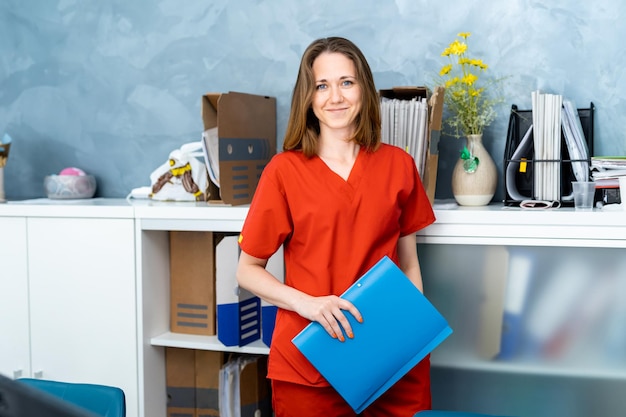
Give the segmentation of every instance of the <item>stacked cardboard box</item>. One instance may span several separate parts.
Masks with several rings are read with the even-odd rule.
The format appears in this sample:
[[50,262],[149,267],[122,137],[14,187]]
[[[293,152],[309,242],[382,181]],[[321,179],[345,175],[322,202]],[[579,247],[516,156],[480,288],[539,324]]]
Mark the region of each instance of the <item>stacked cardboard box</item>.
[[[223,352],[173,348],[166,348],[167,417],[185,416],[194,417],[218,417],[235,413],[245,417],[271,417],[271,387],[266,377],[267,371],[267,358],[263,356],[234,357],[227,361]],[[238,376],[229,381],[220,381],[220,372],[230,366]],[[234,411],[235,403],[240,403],[239,410]],[[239,395],[239,401],[232,401],[234,395]]]
[[183,415],[196,417],[205,416],[220,416],[219,407],[219,372],[224,363],[224,352],[219,352],[188,349],[166,348],[166,379],[168,404],[167,405],[167,417],[173,417]]

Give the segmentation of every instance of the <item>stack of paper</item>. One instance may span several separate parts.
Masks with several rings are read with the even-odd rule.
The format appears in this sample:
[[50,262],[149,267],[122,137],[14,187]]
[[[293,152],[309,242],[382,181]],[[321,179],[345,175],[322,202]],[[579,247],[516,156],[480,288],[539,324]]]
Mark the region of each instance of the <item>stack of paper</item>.
[[599,185],[605,187],[610,187],[619,188],[619,177],[626,176],[626,156],[605,156],[603,157],[592,157],[592,179]]
[[414,158],[420,177],[424,174],[428,147],[428,106],[426,98],[414,98],[410,100],[391,99],[384,97],[381,100],[382,142],[396,146],[406,150]]
[[570,157],[574,174],[577,181],[588,181],[590,168],[589,165],[589,153],[586,141],[582,127],[578,110],[571,100],[563,100],[562,121],[563,132]]
[[292,340],[295,345],[358,414],[395,383],[453,332],[446,320],[398,267],[386,256],[379,261],[341,296],[354,304],[363,316],[363,323],[359,323],[347,313],[355,337],[341,342],[331,337],[318,322],[312,322]]
[[536,91],[531,93],[532,103],[532,109],[534,144],[535,154],[534,165],[535,173],[534,182],[536,199],[543,200],[560,200],[560,192],[561,136],[561,110],[563,103],[562,95],[546,94]]

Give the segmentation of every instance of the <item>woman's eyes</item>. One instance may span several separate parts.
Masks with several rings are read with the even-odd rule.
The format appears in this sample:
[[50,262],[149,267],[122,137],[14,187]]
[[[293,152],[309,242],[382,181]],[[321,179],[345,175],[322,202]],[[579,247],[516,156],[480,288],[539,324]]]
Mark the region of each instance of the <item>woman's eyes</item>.
[[[350,87],[354,85],[356,83],[352,80],[342,80],[340,85],[343,87]],[[316,85],[316,87],[317,90],[324,90],[328,88],[328,85],[326,84],[320,84]]]

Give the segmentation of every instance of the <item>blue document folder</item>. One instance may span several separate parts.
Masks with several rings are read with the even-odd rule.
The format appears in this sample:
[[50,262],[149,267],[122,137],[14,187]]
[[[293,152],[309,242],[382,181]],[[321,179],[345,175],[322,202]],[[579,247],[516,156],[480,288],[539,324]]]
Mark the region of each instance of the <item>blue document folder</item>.
[[354,303],[363,316],[363,323],[358,323],[351,314],[347,314],[354,333],[354,339],[346,338],[344,343],[332,338],[318,322],[312,322],[292,339],[294,344],[358,414],[362,411],[395,383],[453,332],[446,320],[398,267],[386,255],[340,296]]

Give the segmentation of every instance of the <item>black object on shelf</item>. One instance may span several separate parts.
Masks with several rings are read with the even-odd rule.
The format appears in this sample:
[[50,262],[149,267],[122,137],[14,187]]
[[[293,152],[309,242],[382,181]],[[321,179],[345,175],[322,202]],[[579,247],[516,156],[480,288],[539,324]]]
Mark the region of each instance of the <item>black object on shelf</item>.
[[[572,195],[571,182],[576,180],[572,166],[572,162],[587,162],[590,166],[593,153],[594,117],[595,105],[591,102],[589,108],[581,108],[577,109],[588,150],[588,159],[571,159],[563,133],[561,133],[561,158],[556,160],[534,160],[534,150],[532,132],[528,149],[523,155],[518,155],[514,158],[515,153],[529,128],[532,124],[532,110],[519,110],[516,104],[512,104],[508,128],[503,167],[504,171],[503,179],[504,185],[504,206],[518,206],[523,199],[516,198],[509,193],[509,185],[507,181],[515,180],[514,188],[526,199],[536,199],[534,181],[535,165],[541,163],[558,163],[560,168],[560,182],[561,206],[574,206],[573,199],[565,201],[562,197]],[[515,174],[513,179],[507,177],[508,168],[515,169]]]

